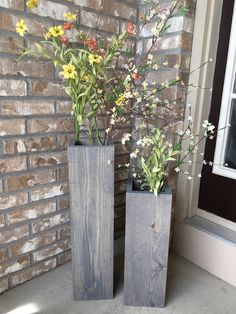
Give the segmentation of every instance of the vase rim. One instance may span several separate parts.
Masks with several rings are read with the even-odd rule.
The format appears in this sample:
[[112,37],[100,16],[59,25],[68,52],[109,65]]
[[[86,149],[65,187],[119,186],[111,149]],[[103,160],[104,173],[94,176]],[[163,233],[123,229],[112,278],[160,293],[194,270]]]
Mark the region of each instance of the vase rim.
[[[130,176],[127,182],[127,192],[129,193],[133,193],[135,194],[140,193],[148,195],[153,195],[154,197],[154,193],[153,192],[138,190],[134,190],[133,187],[133,180]],[[172,193],[170,188],[167,184],[164,189],[158,196],[161,195],[171,195]]]

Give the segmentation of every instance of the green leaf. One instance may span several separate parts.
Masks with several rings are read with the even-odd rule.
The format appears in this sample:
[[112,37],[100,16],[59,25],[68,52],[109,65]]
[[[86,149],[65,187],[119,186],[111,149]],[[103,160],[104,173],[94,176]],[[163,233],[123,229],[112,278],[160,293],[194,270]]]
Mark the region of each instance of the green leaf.
[[189,12],[190,11],[188,7],[186,6],[181,6],[178,10],[178,15],[182,16],[186,16]]

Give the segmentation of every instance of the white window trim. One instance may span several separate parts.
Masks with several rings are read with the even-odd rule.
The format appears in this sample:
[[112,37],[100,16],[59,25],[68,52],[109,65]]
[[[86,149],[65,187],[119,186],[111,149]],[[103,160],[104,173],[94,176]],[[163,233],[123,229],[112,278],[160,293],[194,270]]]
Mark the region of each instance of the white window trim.
[[235,81],[236,65],[236,4],[235,2],[233,16],[231,33],[228,54],[224,85],[221,107],[220,114],[219,124],[218,129],[224,129],[218,132],[215,152],[214,159],[213,173],[219,175],[230,178],[236,179],[236,169],[232,169],[224,165],[226,145],[229,131],[229,127],[225,127],[230,123],[231,108],[231,104],[232,100],[236,98],[236,94],[232,93],[233,89],[233,85]]
[[[192,71],[208,60],[212,58],[214,62],[210,62],[207,66],[201,68],[191,76],[191,82],[197,85],[211,88],[213,83],[214,74],[220,25],[223,0],[217,1],[198,0],[197,4],[194,29],[193,44],[192,50],[190,71]],[[200,185],[200,179],[194,176],[193,180],[189,181],[181,173],[178,178],[175,212],[175,216],[176,220],[181,221],[187,217],[188,218],[198,214],[198,197]],[[211,94],[210,90],[198,89],[194,92],[189,94],[187,98],[187,103],[192,103],[192,112],[194,133],[198,134],[202,127],[202,121],[208,119],[211,103]],[[196,174],[201,172],[201,163],[193,163],[192,173]],[[205,144],[203,141],[199,149],[203,152],[205,148]]]
[[[213,1],[198,0],[197,5],[194,30],[193,47],[192,51],[190,71],[194,70],[198,65],[213,57],[213,62],[207,66],[194,73],[192,80],[197,85],[211,87],[213,83],[218,42],[218,37],[220,25],[223,0]],[[213,214],[202,210],[198,208],[198,200],[200,184],[200,180],[196,178],[189,182],[186,178],[186,176],[179,175],[177,189],[175,212],[175,221],[183,222],[185,218],[190,218],[196,215],[200,216],[225,227],[232,230],[236,230],[236,224]],[[207,91],[200,89],[195,93],[189,94],[187,101],[192,103],[193,110],[192,115],[194,122],[194,129],[196,133],[200,132],[202,121],[208,119],[211,103],[211,94]],[[195,167],[192,172],[196,174],[201,171],[201,165],[195,163]],[[205,151],[205,143],[202,143],[201,151]]]

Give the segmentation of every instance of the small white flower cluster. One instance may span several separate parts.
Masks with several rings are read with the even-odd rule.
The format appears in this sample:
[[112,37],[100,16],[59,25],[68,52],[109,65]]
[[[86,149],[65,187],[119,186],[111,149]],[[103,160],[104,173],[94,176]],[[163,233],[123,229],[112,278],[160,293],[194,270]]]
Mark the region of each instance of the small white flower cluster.
[[129,142],[131,140],[132,134],[128,133],[125,133],[123,136],[122,141],[121,139],[121,143],[124,145],[127,143],[125,142]]
[[207,120],[204,120],[202,126],[205,130],[206,128],[206,132],[209,132],[214,133],[215,126]]
[[131,153],[130,156],[131,159],[136,158],[137,158],[139,151],[139,149],[137,149]]
[[146,137],[142,137],[144,138],[138,140],[137,143],[138,146],[146,147],[145,146],[149,147],[151,144],[150,138]]

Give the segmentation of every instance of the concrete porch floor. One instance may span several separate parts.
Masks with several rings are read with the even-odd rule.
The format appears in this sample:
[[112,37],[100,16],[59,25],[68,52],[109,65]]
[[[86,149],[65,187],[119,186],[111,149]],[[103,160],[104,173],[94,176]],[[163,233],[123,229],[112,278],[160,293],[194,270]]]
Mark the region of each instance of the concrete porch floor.
[[31,314],[35,313],[50,314],[142,314],[148,313],[183,314],[236,314],[236,289],[176,255],[171,254],[170,259],[169,278],[167,292],[167,306],[163,309],[156,309],[140,308],[123,306],[122,270],[122,257],[116,258],[116,269],[115,280],[116,284],[115,291],[115,296],[113,300],[103,301],[87,301],[79,302],[72,301],[71,268],[71,263],[68,263],[50,272],[32,280],[7,292],[0,296],[0,314]]

